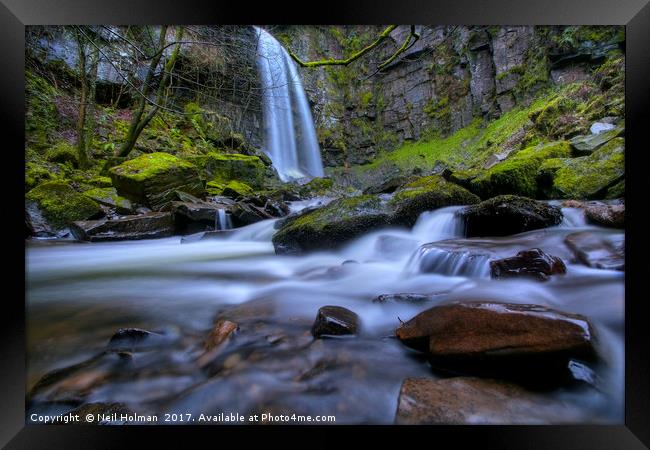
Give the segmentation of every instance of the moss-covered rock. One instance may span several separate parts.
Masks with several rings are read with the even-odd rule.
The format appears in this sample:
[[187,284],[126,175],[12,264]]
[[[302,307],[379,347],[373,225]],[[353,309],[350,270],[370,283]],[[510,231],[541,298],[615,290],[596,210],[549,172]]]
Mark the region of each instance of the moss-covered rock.
[[193,195],[200,196],[204,193],[203,185],[196,167],[189,162],[167,153],[156,153],[146,154],[125,162],[109,170],[111,179],[119,194],[136,202],[142,203],[159,210],[168,206],[171,201],[176,199],[175,191],[182,191]]
[[285,224],[272,238],[276,253],[299,253],[311,250],[321,250],[332,249],[373,229],[390,224],[393,219],[392,210],[377,196],[369,195],[339,199],[322,208],[305,213],[292,220],[288,220]]
[[45,164],[30,161],[25,164],[25,191],[28,191],[34,188],[40,184],[49,181],[53,181],[59,178],[62,178],[62,174],[56,172]]
[[75,191],[70,185],[63,181],[50,181],[42,184],[29,191],[26,195],[26,201],[36,203],[39,208],[52,227],[56,229],[60,229],[69,225],[75,221],[88,219],[94,217],[100,216],[102,212],[97,202],[86,196]]
[[266,174],[266,167],[259,157],[240,154],[223,154],[215,152],[210,152],[204,155],[190,157],[187,159],[196,165],[205,179],[220,182],[226,182],[232,180],[238,180],[246,183],[256,188],[261,186],[264,182]]
[[394,209],[394,222],[412,226],[422,212],[447,206],[473,204],[481,202],[479,198],[464,188],[448,181],[441,176],[433,175],[420,178],[405,185],[396,192],[389,202],[389,206]]
[[511,195],[501,195],[466,208],[459,213],[465,222],[465,233],[467,237],[482,236],[505,236],[535,229],[543,228],[559,224],[562,219],[561,208],[528,198]]
[[316,177],[311,180],[307,183],[299,187],[299,191],[302,196],[312,196],[323,195],[333,188],[333,180],[330,178],[322,178]]
[[485,199],[499,195],[511,194],[532,197],[538,196],[537,176],[540,167],[544,160],[552,158],[569,157],[572,151],[569,144],[566,140],[529,147],[520,151],[506,160],[491,167],[470,182],[470,190]]
[[540,179],[545,179],[549,196],[557,198],[586,199],[602,198],[607,196],[609,188],[613,189],[612,196],[617,193],[615,187],[623,178],[625,173],[624,162],[624,155],[625,143],[624,139],[619,137],[612,140],[588,156],[573,158],[550,159],[544,162],[540,168],[539,173]]
[[134,208],[131,202],[127,199],[118,195],[116,189],[112,187],[106,187],[104,188],[94,188],[83,192],[84,195],[99,203],[116,209],[119,214],[126,214],[133,213]]
[[255,190],[245,183],[236,180],[232,180],[226,184],[221,193],[221,195],[232,198],[237,198],[253,194]]
[[578,156],[585,156],[590,154],[603,145],[615,138],[624,134],[624,125],[622,124],[613,129],[597,134],[583,135],[572,138],[570,142],[573,149],[573,153]]
[[73,167],[77,167],[78,165],[77,151],[72,145],[64,141],[61,141],[56,144],[47,150],[45,155],[46,159],[52,162],[63,163],[70,163]]

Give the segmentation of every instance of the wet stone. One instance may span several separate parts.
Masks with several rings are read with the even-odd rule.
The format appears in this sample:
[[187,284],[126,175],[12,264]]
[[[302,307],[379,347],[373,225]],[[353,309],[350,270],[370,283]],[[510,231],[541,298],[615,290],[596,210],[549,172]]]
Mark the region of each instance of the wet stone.
[[358,333],[359,325],[359,318],[355,313],[345,308],[338,306],[324,306],[319,309],[316,319],[312,327],[311,332],[314,337],[318,338],[322,336],[333,335],[354,335]]
[[558,257],[550,255],[538,248],[534,248],[529,250],[520,251],[516,256],[492,261],[490,262],[491,278],[503,278],[524,277],[533,278],[542,281],[546,281],[552,275],[566,273],[566,267],[563,261]]

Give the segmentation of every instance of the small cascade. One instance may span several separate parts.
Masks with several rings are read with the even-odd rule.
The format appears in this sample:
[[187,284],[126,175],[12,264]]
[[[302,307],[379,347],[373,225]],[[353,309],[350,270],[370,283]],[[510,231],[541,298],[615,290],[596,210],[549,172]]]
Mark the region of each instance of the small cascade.
[[464,207],[458,206],[451,206],[428,212],[421,214],[413,228],[412,233],[415,237],[424,242],[435,242],[448,239],[459,238],[464,237],[464,224],[462,218],[456,213]]
[[283,182],[306,177],[323,177],[324,171],[310,107],[295,64],[285,49],[271,34],[260,28],[256,28],[259,40],[257,61],[263,93],[262,100],[265,136],[265,150]]
[[229,213],[227,213],[225,209],[218,209],[215,219],[215,230],[225,230],[232,229],[232,223],[231,218]]
[[489,277],[490,273],[489,261],[492,255],[475,251],[440,247],[431,244],[427,244],[420,247],[411,258],[407,264],[406,269],[408,273],[434,273],[451,276],[462,276],[476,278],[484,278]]
[[580,208],[576,208],[564,207],[563,209],[562,207],[563,219],[559,227],[583,227],[587,225],[586,220],[585,213],[584,209]]

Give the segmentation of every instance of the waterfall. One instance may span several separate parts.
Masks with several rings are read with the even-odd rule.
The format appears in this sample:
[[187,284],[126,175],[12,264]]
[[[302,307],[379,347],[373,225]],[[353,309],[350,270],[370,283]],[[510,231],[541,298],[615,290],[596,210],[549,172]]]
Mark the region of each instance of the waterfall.
[[305,177],[322,177],[324,172],[310,108],[296,67],[288,53],[272,35],[263,29],[256,27],[259,40],[257,62],[263,93],[263,109],[265,136],[265,150],[277,171],[282,182]]
[[232,228],[232,224],[230,216],[225,209],[218,209],[215,219],[215,230],[227,230]]

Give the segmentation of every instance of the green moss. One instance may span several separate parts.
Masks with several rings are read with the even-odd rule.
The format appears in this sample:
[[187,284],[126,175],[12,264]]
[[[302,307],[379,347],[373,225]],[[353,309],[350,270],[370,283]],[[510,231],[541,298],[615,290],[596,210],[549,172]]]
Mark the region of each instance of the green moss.
[[422,177],[405,185],[396,192],[389,202],[389,206],[395,209],[396,222],[412,226],[422,212],[447,206],[472,204],[480,202],[479,198],[462,187],[453,183],[447,181],[442,177],[434,175],[435,176]]
[[26,199],[37,203],[47,220],[56,228],[64,228],[74,221],[87,219],[101,213],[101,211],[97,203],[86,196],[76,192],[68,183],[61,181],[53,181],[44,183],[29,191],[26,195]]
[[25,120],[25,139],[33,145],[47,145],[52,132],[58,129],[60,122],[56,106],[55,100],[59,93],[50,82],[43,77],[30,70],[25,70],[25,99],[26,103]]
[[322,178],[316,177],[311,180],[299,188],[300,194],[304,196],[323,195],[332,189],[333,185],[333,180],[329,178]]
[[52,167],[48,167],[46,164],[34,161],[26,162],[25,169],[25,188],[27,192],[38,185],[47,181],[51,181],[64,178],[64,176],[60,171],[58,172],[54,171]]
[[259,157],[240,154],[223,154],[215,152],[210,152],[204,155],[189,157],[188,160],[195,164],[200,170],[205,179],[226,183],[231,180],[238,180],[246,183],[256,188],[261,187],[264,183],[266,175],[266,167]]
[[76,167],[78,163],[77,155],[77,151],[72,145],[65,141],[60,141],[47,150],[45,156],[47,160],[54,162],[64,163],[68,162]]
[[192,164],[173,155],[161,152],[146,154],[123,163],[111,169],[111,173],[119,174],[122,177],[126,177],[136,181],[142,181],[154,177],[158,174],[173,170],[186,168],[191,169],[195,167]]
[[243,197],[254,193],[254,189],[247,184],[236,180],[230,180],[224,187],[221,194],[227,197],[236,198]]
[[88,180],[88,183],[97,187],[103,188],[112,186],[112,182],[110,178],[111,177],[103,176],[96,176]]
[[115,188],[111,187],[106,187],[102,188],[95,188],[84,191],[82,194],[97,202],[109,206],[116,207],[120,213],[125,212],[132,212],[132,205],[130,201],[123,197],[119,196]]
[[560,198],[583,199],[604,198],[607,194],[607,190],[619,183],[624,175],[624,138],[615,138],[588,156],[573,158],[550,159],[540,166],[540,176],[545,176],[552,179],[552,187],[550,191],[553,196]]
[[470,190],[484,198],[505,194],[514,194],[534,198],[538,196],[538,187],[537,178],[539,169],[544,159],[563,157],[569,157],[571,153],[570,145],[566,140],[527,148],[518,152],[513,156],[483,172],[470,182]]

